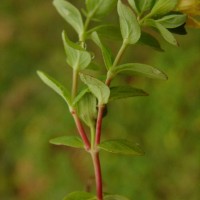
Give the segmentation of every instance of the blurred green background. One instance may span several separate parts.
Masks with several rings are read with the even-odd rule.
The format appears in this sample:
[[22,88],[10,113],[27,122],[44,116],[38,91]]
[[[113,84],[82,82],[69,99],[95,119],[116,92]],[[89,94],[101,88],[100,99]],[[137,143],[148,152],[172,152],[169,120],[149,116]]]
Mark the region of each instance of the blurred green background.
[[[77,134],[73,121],[64,102],[41,82],[34,72],[38,69],[44,70],[70,87],[71,69],[66,67],[65,56],[60,36],[62,30],[66,29],[68,33],[72,30],[57,13],[49,0],[37,0],[33,1],[17,0],[1,0],[0,7],[0,200],[58,200],[71,191],[89,188],[93,189],[94,180],[90,158],[86,153],[68,148],[55,147],[48,142],[51,138],[62,135]],[[200,30],[188,30],[188,35],[177,37],[180,44],[179,49],[162,43],[166,53],[156,52],[147,47],[138,46],[129,48],[123,61],[130,60],[154,65],[166,72],[169,76],[169,81],[159,81],[138,77],[116,80],[114,84],[121,83],[127,83],[142,88],[150,94],[150,96],[114,102],[108,107],[109,114],[105,119],[103,130],[103,139],[112,138],[126,138],[140,143],[147,154],[143,157],[125,157],[105,153],[101,153],[105,192],[116,193],[127,196],[132,200],[200,200]],[[112,40],[110,44],[114,48],[119,44]],[[76,0],[72,2],[77,5],[84,1]]]

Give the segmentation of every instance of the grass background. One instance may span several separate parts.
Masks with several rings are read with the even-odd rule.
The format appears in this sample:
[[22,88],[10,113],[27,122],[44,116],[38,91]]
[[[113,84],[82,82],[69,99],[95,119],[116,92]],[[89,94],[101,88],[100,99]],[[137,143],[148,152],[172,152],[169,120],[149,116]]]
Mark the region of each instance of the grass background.
[[[44,70],[70,87],[71,71],[65,64],[65,57],[60,35],[63,28],[73,36],[71,29],[57,13],[50,1],[3,0],[0,4],[0,200],[58,200],[68,193],[75,190],[82,190],[93,185],[94,181],[90,158],[86,153],[68,148],[56,147],[48,143],[49,139],[58,136],[76,134],[74,123],[63,101],[40,81],[35,72],[37,69]],[[105,119],[103,130],[103,139],[114,138],[126,138],[140,143],[147,154],[143,157],[125,157],[105,153],[101,154],[105,191],[111,193],[118,193],[130,197],[130,199],[147,200],[198,200],[200,196],[200,82],[200,30],[188,30],[188,36],[177,36],[181,47],[177,48],[167,45],[163,42],[164,53],[156,52],[147,47],[138,46],[129,48],[123,62],[127,60],[141,62],[157,66],[168,74],[170,80],[166,81],[152,80],[140,77],[131,77],[116,80],[115,84],[119,83],[125,83],[142,88],[150,94],[150,96],[137,98],[115,102],[108,107],[109,114]],[[118,45],[111,40],[110,44],[113,49]],[[80,0],[76,0],[72,2],[80,7]],[[118,18],[113,14],[113,18]]]

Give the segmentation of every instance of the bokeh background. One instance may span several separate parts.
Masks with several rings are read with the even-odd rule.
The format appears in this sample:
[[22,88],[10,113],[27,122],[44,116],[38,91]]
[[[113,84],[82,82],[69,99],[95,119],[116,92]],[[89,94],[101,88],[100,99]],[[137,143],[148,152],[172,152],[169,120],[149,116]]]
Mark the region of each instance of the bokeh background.
[[[74,32],[58,14],[49,0],[36,0],[32,1],[18,0],[1,0],[0,7],[0,200],[59,200],[68,193],[75,190],[93,189],[94,179],[92,169],[92,164],[88,155],[80,150],[58,147],[49,144],[49,139],[62,135],[77,134],[73,121],[64,102],[41,82],[35,73],[37,69],[44,70],[70,87],[71,75],[71,69],[66,67],[65,56],[60,35],[64,28],[73,38]],[[137,200],[200,200],[200,30],[188,30],[188,36],[177,36],[180,46],[179,48],[173,47],[162,42],[165,53],[156,52],[148,47],[138,46],[129,48],[123,62],[129,60],[151,64],[158,67],[167,73],[169,77],[169,81],[160,81],[139,77],[117,79],[114,84],[121,83],[127,83],[142,88],[150,94],[149,96],[114,102],[108,108],[109,115],[105,118],[103,139],[114,138],[126,138],[140,143],[147,155],[141,157],[125,157],[101,152],[105,191],[111,193],[118,193]],[[110,46],[115,49],[119,44],[114,41],[109,41]],[[81,7],[83,1],[73,0],[74,4]],[[113,12],[113,19],[118,19]]]

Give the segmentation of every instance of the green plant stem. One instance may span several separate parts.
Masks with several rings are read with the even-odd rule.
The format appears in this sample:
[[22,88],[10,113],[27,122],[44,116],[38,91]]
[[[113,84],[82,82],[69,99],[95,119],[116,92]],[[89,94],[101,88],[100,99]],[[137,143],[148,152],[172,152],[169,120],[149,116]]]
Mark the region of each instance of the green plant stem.
[[111,83],[113,77],[112,76],[112,69],[116,67],[119,63],[120,62],[122,57],[125,52],[126,49],[128,45],[129,44],[125,41],[127,40],[124,40],[118,52],[111,68],[110,69],[107,73],[107,78],[105,82],[105,84],[109,87]]
[[90,125],[91,141],[91,149],[94,149],[95,145],[95,128],[93,124]]
[[85,45],[85,38],[86,32],[90,23],[92,16],[87,16],[86,21],[85,19],[84,29],[83,33],[79,36],[79,40],[81,44],[81,45],[84,49],[85,46],[84,43]]
[[77,91],[78,83],[78,71],[74,69],[73,72],[72,88],[72,99],[74,99],[76,95]]
[[97,151],[91,151],[91,155],[93,163],[95,176],[96,182],[96,186],[97,200],[103,200],[103,194],[102,179],[101,168],[99,156],[99,152]]
[[116,65],[117,67],[117,65],[120,61],[122,57],[125,52],[126,49],[128,45],[126,41],[127,40],[124,40],[120,48],[120,50],[119,50],[117,55],[115,59],[111,68],[114,68]]
[[93,16],[87,16],[84,26],[84,32],[86,32],[91,20],[91,17]]

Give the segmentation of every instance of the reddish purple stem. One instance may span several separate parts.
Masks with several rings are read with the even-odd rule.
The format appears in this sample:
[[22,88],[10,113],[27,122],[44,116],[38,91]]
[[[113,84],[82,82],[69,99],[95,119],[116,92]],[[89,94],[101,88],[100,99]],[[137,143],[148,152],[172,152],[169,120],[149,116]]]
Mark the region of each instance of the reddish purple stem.
[[97,119],[96,128],[96,134],[95,143],[96,145],[100,144],[101,134],[102,120],[103,118],[104,106],[99,106]]
[[97,196],[98,200],[103,200],[103,196],[102,181],[101,167],[100,165],[99,152],[93,152],[91,153],[94,167],[96,182],[96,188]]
[[76,113],[76,111],[73,111],[71,112],[73,117],[75,121],[76,126],[81,137],[84,143],[86,150],[89,150],[91,146],[87,136],[85,132],[84,128],[79,118]]

